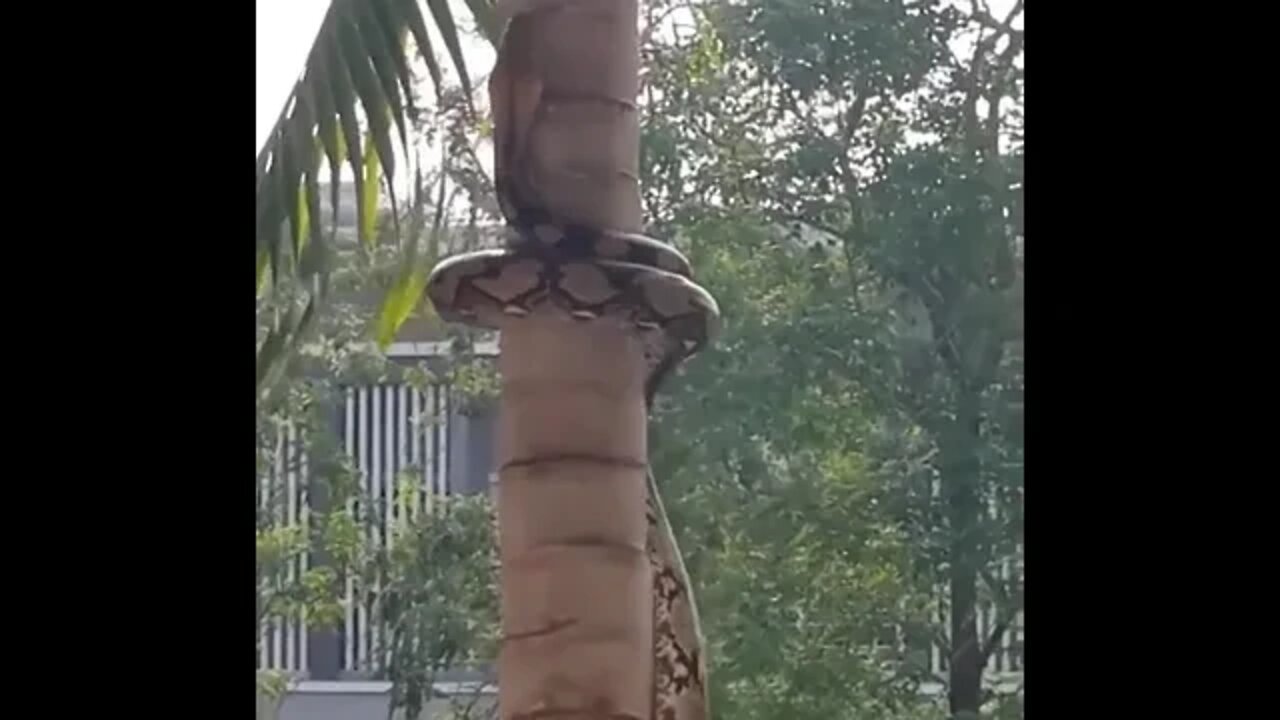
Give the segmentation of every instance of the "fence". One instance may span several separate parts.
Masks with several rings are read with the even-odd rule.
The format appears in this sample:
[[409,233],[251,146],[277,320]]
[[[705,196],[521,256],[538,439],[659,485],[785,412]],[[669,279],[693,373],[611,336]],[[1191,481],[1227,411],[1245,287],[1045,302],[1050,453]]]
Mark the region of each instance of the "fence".
[[[306,506],[305,481],[307,466],[305,454],[298,451],[301,446],[299,434],[293,427],[283,427],[277,435],[273,463],[258,480],[258,511],[272,514],[275,526],[299,527],[306,525]],[[308,639],[304,622],[276,618],[268,621],[259,638],[258,665],[260,669],[268,669],[299,672],[306,670],[307,644]],[[286,571],[288,581],[296,581],[308,568],[308,558],[304,555],[291,561]]]
[[[416,513],[430,507],[433,497],[449,493],[449,436],[446,421],[449,416],[449,393],[442,386],[434,386],[422,393],[403,385],[382,385],[348,389],[344,408],[343,435],[346,451],[356,464],[361,478],[363,495],[379,505],[367,514],[376,520],[368,527],[368,540],[381,544],[388,543],[394,525],[404,512]],[[360,673],[370,666],[374,650],[379,644],[379,627],[370,620],[374,617],[373,598],[356,599],[349,580],[346,595],[348,611],[341,640],[342,671]],[[401,502],[399,479],[410,471],[420,483],[411,503]]]
[[[367,526],[368,539],[385,544],[392,526],[406,512],[414,514],[430,507],[433,498],[450,492],[449,391],[439,384],[421,392],[406,385],[374,385],[348,388],[338,424],[346,452],[359,471],[361,497],[377,506],[362,508],[356,502],[352,509],[375,520]],[[278,435],[274,464],[259,479],[259,501],[261,510],[273,513],[276,525],[305,526],[307,513],[306,479],[308,470],[302,440],[295,429],[285,427]],[[308,672],[308,630],[303,621],[276,619],[261,630],[257,667],[302,675]],[[371,655],[379,640],[377,624],[371,622],[371,600],[355,598],[349,581],[344,605],[347,609],[339,637],[340,671],[361,674],[369,667]],[[295,580],[308,569],[308,557],[296,558],[286,572],[289,580]],[[409,472],[418,482],[409,504],[401,496],[401,480]]]

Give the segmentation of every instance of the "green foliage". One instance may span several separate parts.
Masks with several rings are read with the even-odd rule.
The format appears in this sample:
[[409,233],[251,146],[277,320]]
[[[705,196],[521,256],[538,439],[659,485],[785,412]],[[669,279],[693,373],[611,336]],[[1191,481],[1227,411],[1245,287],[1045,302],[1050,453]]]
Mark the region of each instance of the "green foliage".
[[869,322],[848,312],[813,312],[813,308],[848,302],[829,287],[839,261],[812,257],[766,237],[753,218],[713,218],[686,231],[709,252],[693,252],[695,266],[726,309],[728,332],[706,356],[694,361],[659,404],[654,447],[655,471],[673,502],[668,504],[698,589],[705,631],[711,643],[713,702],[724,717],[769,718],[907,717],[917,710],[920,671],[908,668],[894,629],[923,622],[926,608],[911,588],[909,546],[901,529],[884,514],[880,489],[863,446],[871,428],[863,391],[848,377],[840,346]]
[[257,678],[257,704],[255,714],[256,720],[276,720],[285,694],[288,688],[288,678],[283,673],[270,671],[259,671]]
[[[952,667],[978,663],[989,638],[951,638],[951,622],[993,605],[998,623],[1011,622],[1021,610],[1022,437],[1021,432],[1021,31],[977,6],[886,0],[821,0],[817,2],[710,0],[693,5],[692,27],[650,40],[642,162],[646,207],[658,228],[680,243],[726,313],[726,332],[713,348],[690,363],[658,402],[653,459],[701,597],[719,711],[734,718],[942,717],[946,709],[916,692],[923,682],[956,682],[929,672],[928,649],[969,648]],[[1021,716],[1019,699],[964,686],[950,712]],[[941,601],[955,588],[972,590],[976,603],[952,609]],[[652,23],[677,7],[659,0],[646,7]]]
[[[497,629],[490,518],[486,498],[432,498],[427,512],[418,511],[420,491],[408,477],[401,479],[394,523],[373,509],[380,505],[361,492],[358,474],[332,426],[345,399],[343,385],[403,382],[420,389],[437,380],[425,366],[390,362],[371,338],[378,328],[368,300],[368,290],[394,281],[401,268],[395,249],[383,246],[368,250],[358,245],[338,251],[331,278],[334,290],[317,308],[313,331],[297,337],[297,349],[261,389],[257,417],[259,475],[297,473],[300,495],[290,499],[284,483],[259,483],[257,549],[259,629],[277,621],[305,619],[310,627],[337,627],[348,610],[345,590],[349,581],[358,599],[376,592],[383,600],[374,605],[374,621],[384,627],[384,645],[373,656],[389,660],[367,669],[375,676],[391,679],[394,708],[415,712],[430,697],[433,675],[442,668],[488,660],[493,651],[491,633]],[[313,301],[295,279],[282,275],[272,293],[259,299],[259,337],[267,334],[275,316]],[[258,681],[263,702],[280,698],[290,678],[279,672],[262,672]],[[462,373],[475,360],[463,354],[448,363],[450,373]],[[389,528],[390,544],[379,542],[377,528]],[[326,561],[309,568],[303,559],[320,557]]]
[[[342,168],[348,166],[355,186],[359,241],[372,247],[377,234],[376,218],[382,185],[389,196],[394,215],[398,216],[396,190],[397,140],[401,165],[416,159],[409,148],[420,132],[410,129],[420,118],[411,64],[416,56],[405,47],[411,36],[434,85],[439,106],[446,108],[444,76],[431,41],[419,0],[332,0],[306,61],[305,68],[264,147],[259,149],[256,166],[256,264],[259,290],[268,280],[277,285],[282,272],[294,272],[312,299],[305,313],[284,314],[258,348],[258,385],[271,384],[314,320],[314,304],[326,299],[335,243],[320,216],[321,165],[327,166],[335,226]],[[405,261],[409,270],[384,301],[383,328],[378,337],[385,345],[408,316],[406,309],[417,304],[425,280],[418,263]],[[460,33],[447,0],[426,0],[433,22],[457,71],[462,103],[470,117],[472,87],[461,49]],[[484,35],[496,42],[497,30],[490,0],[467,0]]]
[[[858,718],[1023,717],[1021,693],[963,686],[929,668],[930,649],[961,653],[952,668],[982,666],[988,638],[951,637],[953,622],[970,620],[978,606],[994,606],[997,623],[1012,622],[1022,608],[1022,31],[984,6],[912,0],[701,0],[693,4],[653,0],[643,7],[653,32],[646,34],[642,158],[644,201],[656,229],[682,246],[726,314],[724,337],[671,381],[655,409],[653,463],[697,589],[712,664],[713,704],[719,716],[748,720]],[[260,525],[260,558],[268,611],[325,613],[342,572],[393,591],[382,615],[397,630],[388,637],[397,708],[419,708],[434,672],[450,663],[481,660],[493,654],[493,595],[487,509],[477,501],[444,504],[402,526],[390,551],[368,545],[364,519],[339,512],[312,516],[308,533]],[[327,258],[334,287],[401,289],[382,329],[371,329],[367,309],[327,301],[311,312],[322,329],[279,351],[288,370],[265,376],[260,414],[266,448],[272,427],[322,425],[332,385],[304,378],[428,380],[429,372],[388,367],[370,337],[385,338],[406,306],[405,250],[374,243],[369,250]],[[491,201],[471,143],[482,125],[448,127],[448,173],[480,210]],[[489,405],[497,393],[495,368],[461,353],[448,373],[465,408]],[[260,342],[303,315],[311,296],[280,285],[260,309]],[[316,464],[338,498],[354,492],[353,472],[339,450],[316,439]],[[334,554],[338,576],[275,577],[308,544]],[[305,188],[292,204],[300,223],[293,239],[304,251],[318,224]],[[957,701],[920,694],[924,682],[956,691]],[[331,120],[334,153],[349,163],[339,122]],[[956,588],[975,599],[961,608],[942,602]]]
[[448,376],[448,382],[455,393],[455,397],[460,406],[460,412],[465,413],[484,408],[492,408],[500,395],[500,377],[493,362],[473,357],[470,362],[462,362],[455,364]]
[[[433,497],[431,509],[414,517],[404,516],[386,548],[380,548],[374,564],[380,568],[376,586],[380,595],[380,620],[386,628],[385,649],[389,658],[382,675],[393,682],[392,707],[404,709],[407,717],[416,717],[430,697],[436,672],[446,669],[489,662],[496,657],[498,628],[496,574],[497,559],[492,530],[494,519],[486,497]],[[403,482],[401,496],[411,503],[413,482]]]

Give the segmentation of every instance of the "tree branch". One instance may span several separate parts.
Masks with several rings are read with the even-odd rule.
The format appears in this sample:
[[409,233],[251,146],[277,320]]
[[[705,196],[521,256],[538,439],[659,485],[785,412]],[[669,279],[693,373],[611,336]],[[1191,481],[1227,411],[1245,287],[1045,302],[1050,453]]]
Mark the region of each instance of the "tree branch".
[[778,214],[778,217],[784,221],[803,224],[837,238],[844,240],[844,232],[810,217],[800,214],[783,212]]
[[940,654],[948,656],[952,656],[952,649],[950,639],[947,635],[944,629],[935,627],[930,639],[934,646],[939,650]]
[[[1017,0],[1004,20],[995,25],[993,34],[983,39],[980,28],[978,38],[970,65],[970,71],[964,83],[966,90],[963,115],[966,133],[972,141],[977,134],[978,124],[976,113],[976,102],[980,93],[980,79],[986,67],[985,57],[1002,38],[1015,32],[1011,26],[1012,21],[1023,11],[1023,0]],[[970,20],[978,23],[981,28],[991,27],[993,20],[988,12],[975,0]],[[1021,32],[1016,42],[1011,38],[1010,48],[1021,47]]]
[[988,109],[988,117],[986,121],[986,136],[988,151],[994,156],[998,149],[1000,129],[1000,117],[999,106],[1005,92],[1013,62],[1022,49],[1023,43],[1023,33],[1010,34],[1010,42],[1003,52],[998,56],[995,63],[989,71],[990,79],[989,91],[987,95]]
[[999,581],[985,568],[979,568],[979,574],[983,581],[995,596],[995,606],[999,618],[992,629],[985,644],[980,647],[980,663],[983,668],[1008,630],[1019,609],[1013,603],[1005,583]]
[[976,8],[971,17],[980,26],[1013,34],[1021,35],[1023,31],[1011,28],[1012,21],[1016,19],[1023,9],[1023,0],[1018,0],[1011,9],[1003,21],[996,20],[991,14],[989,8],[984,5]]
[[853,192],[857,190],[857,181],[850,166],[847,149],[851,146],[853,135],[860,124],[868,101],[868,93],[860,90],[856,95],[848,110],[841,117],[841,144],[837,158],[841,173],[845,183],[845,194],[853,205]]
[[996,602],[997,607],[1003,609],[1012,609],[1013,603],[1005,583],[998,581],[985,567],[978,570],[979,575],[983,581],[994,594],[997,595]]
[[985,644],[980,646],[979,651],[979,667],[985,669],[990,657],[999,644],[1004,635],[1007,631],[1011,623],[1010,617],[1004,617],[995,624]]

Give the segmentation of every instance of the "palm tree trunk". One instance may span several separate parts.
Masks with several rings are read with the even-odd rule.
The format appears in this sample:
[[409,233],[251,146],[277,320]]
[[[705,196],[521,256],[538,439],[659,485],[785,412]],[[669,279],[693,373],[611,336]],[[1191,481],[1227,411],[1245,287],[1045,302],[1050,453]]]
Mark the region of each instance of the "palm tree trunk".
[[[646,411],[643,394],[646,368],[640,345],[629,333],[609,323],[581,324],[539,312],[502,328],[501,347],[503,386],[498,502],[504,644],[499,661],[501,717],[650,719],[652,711],[653,615],[650,566],[646,550]],[[634,104],[638,86],[638,11],[635,0],[595,0],[548,8],[524,19],[523,38],[512,33],[514,55],[509,58],[514,83],[536,83],[543,101],[510,107],[512,132],[529,127],[523,167],[498,167],[499,180],[511,182],[524,203],[531,196],[555,218],[596,228],[639,230],[641,223],[637,175],[639,135]],[[517,97],[526,97],[527,87],[514,89]]]
[[[642,343],[632,330],[615,322],[578,322],[550,303],[532,307],[519,317],[500,317],[502,386],[498,499],[503,641],[498,663],[500,716],[505,719],[650,720],[654,703],[653,577],[646,546],[647,414],[644,392],[648,371]],[[639,134],[635,105],[639,65],[636,0],[516,0],[498,5],[499,15],[511,18],[490,83],[495,131],[495,174],[505,214],[514,225],[548,224],[636,232],[642,227],[638,176]],[[527,222],[526,211],[545,219]]]
[[648,720],[651,711],[653,639],[650,564],[645,550],[646,414],[642,390],[645,366],[636,341],[610,323],[577,323],[548,313],[529,316],[502,329],[500,364],[503,380],[499,450],[498,513],[504,643],[499,660],[501,718],[625,718]]
[[503,0],[497,12],[511,18],[489,86],[495,125],[495,172],[499,195],[517,194],[522,204],[547,211],[559,223],[633,232],[641,230],[641,202],[638,184],[639,128],[635,105],[639,83],[638,7],[636,0]]

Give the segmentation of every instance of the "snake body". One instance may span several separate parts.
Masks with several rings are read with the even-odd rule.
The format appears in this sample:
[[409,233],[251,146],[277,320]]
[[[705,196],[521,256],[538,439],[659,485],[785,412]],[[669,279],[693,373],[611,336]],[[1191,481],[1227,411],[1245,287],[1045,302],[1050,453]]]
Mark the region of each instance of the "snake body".
[[[713,297],[691,280],[688,261],[671,246],[643,236],[571,226],[508,226],[507,246],[448,258],[435,268],[428,282],[428,294],[443,319],[497,329],[503,320],[527,316],[536,306],[549,304],[578,321],[614,320],[628,326],[642,339],[648,368],[644,394],[650,404],[666,372],[705,346],[718,328],[718,309]],[[653,575],[654,635],[654,687],[653,720],[705,720],[708,716],[705,651],[690,581],[651,470],[647,472],[647,548]]]
[[[438,264],[428,279],[427,292],[442,319],[494,329],[549,306],[580,322],[617,322],[641,340],[647,367],[644,396],[648,406],[666,375],[681,362],[703,348],[718,330],[719,310],[713,297],[693,281],[689,261],[669,244],[639,234],[589,226],[559,218],[541,200],[527,168],[531,129],[549,112],[548,105],[559,101],[619,103],[618,98],[564,98],[547,94],[536,48],[536,32],[528,20],[533,11],[562,4],[562,0],[503,0],[498,13],[511,19],[499,48],[498,63],[490,79],[490,97],[494,115],[495,171],[499,205],[507,222],[504,246],[451,257]],[[705,649],[688,576],[651,471],[647,471],[647,552],[651,561],[654,616],[653,707],[651,720],[707,720],[709,716]]]

